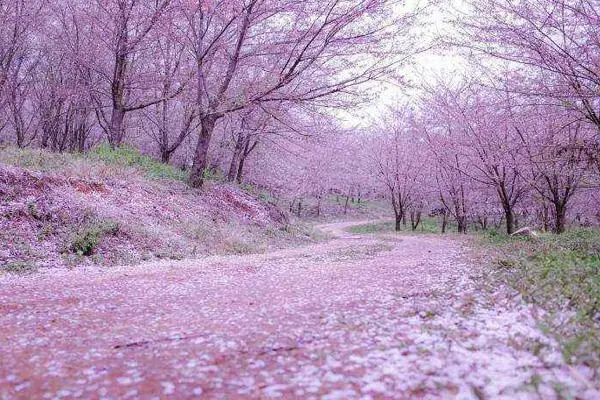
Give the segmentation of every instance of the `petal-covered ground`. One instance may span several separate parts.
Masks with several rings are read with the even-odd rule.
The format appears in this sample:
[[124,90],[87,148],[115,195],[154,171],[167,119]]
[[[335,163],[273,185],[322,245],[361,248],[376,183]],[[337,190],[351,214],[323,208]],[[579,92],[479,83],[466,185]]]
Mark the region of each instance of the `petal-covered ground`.
[[534,309],[524,304],[509,289],[484,290],[476,277],[480,271],[468,259],[461,240],[429,236],[384,237],[342,234],[343,223],[323,227],[338,238],[318,245],[244,257],[212,257],[206,260],[105,269],[60,270],[28,276],[6,276],[0,279],[0,399],[107,398],[299,398],[303,399],[464,398],[600,398],[600,393],[586,371],[565,365],[554,343],[537,329]]

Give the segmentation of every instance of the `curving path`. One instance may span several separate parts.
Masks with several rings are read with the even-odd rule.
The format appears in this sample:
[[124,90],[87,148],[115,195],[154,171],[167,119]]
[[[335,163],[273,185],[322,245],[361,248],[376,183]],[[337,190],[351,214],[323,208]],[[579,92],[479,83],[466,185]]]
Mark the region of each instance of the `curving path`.
[[565,366],[553,343],[537,330],[533,310],[516,300],[514,294],[505,289],[486,290],[472,277],[480,272],[468,258],[462,240],[432,236],[365,236],[348,234],[343,230],[355,223],[336,223],[320,227],[335,238],[325,243],[261,255],[230,257],[213,257],[203,260],[96,270],[57,271],[24,277],[0,277],[0,399],[109,399],[268,398],[329,399],[439,398],[482,399],[556,398],[572,394],[584,399],[600,398],[586,372]]

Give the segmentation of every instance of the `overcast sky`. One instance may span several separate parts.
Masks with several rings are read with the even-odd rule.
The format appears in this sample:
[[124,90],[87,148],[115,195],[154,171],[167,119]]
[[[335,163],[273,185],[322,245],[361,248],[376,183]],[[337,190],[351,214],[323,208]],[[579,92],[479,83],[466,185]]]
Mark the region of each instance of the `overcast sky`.
[[[410,65],[405,66],[398,71],[405,81],[411,85],[418,86],[420,83],[449,75],[453,75],[465,68],[465,62],[460,56],[433,49],[416,55]],[[343,125],[348,128],[357,126],[362,127],[367,127],[377,123],[381,115],[386,113],[389,108],[401,102],[410,102],[416,94],[416,89],[397,83],[391,78],[388,83],[377,84],[377,89],[383,91],[373,103],[359,109],[342,113]],[[431,40],[449,29],[448,25],[443,22],[448,19],[448,12],[443,10],[447,7],[436,6],[430,10],[423,22],[423,26],[419,32],[419,37],[422,37],[424,42]],[[445,5],[451,4],[455,6],[460,4],[462,0],[446,0]],[[420,0],[408,0],[408,5],[412,7]]]

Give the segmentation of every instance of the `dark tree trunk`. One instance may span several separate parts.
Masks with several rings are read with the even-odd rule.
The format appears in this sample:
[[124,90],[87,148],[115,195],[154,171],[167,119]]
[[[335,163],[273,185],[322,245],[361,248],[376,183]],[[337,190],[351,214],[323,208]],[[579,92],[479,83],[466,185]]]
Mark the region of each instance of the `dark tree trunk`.
[[115,61],[111,86],[112,110],[108,128],[108,137],[110,146],[114,148],[121,145],[124,137],[123,127],[126,110],[125,105],[125,83],[129,57],[128,49],[130,32],[127,25],[128,21],[124,9],[120,9],[120,13],[118,22],[119,26],[117,46],[115,56]]
[[245,163],[246,157],[246,155],[242,154],[242,156],[240,159],[237,172],[236,181],[238,184],[242,184],[243,180],[243,171]]
[[447,219],[447,214],[445,211],[442,215],[442,222],[441,233],[444,234],[446,233],[447,227],[448,217]]
[[505,213],[506,229],[507,234],[510,235],[515,232],[514,231],[515,223],[514,214],[510,206],[505,205],[504,209]]
[[171,152],[166,149],[162,149],[164,150],[161,150],[161,162],[165,164],[169,164],[171,156]]
[[565,232],[566,226],[566,208],[564,204],[558,203],[556,204],[555,205],[555,220],[554,233],[559,234],[561,234]]
[[245,163],[248,157],[254,150],[257,146],[260,141],[256,140],[251,145],[251,140],[252,140],[251,136],[247,136],[244,143],[243,150],[240,157],[239,165],[237,175],[237,180],[238,184],[241,184],[243,180]]
[[402,229],[402,225],[403,215],[401,214],[396,214],[395,219],[395,230],[396,232],[400,232]]
[[320,217],[321,213],[321,204],[322,198],[323,197],[319,196],[316,198],[318,199],[317,204],[317,217]]
[[201,188],[204,183],[204,177],[205,171],[208,165],[208,154],[210,142],[217,119],[214,117],[211,116],[202,118],[201,123],[201,129],[194,155],[193,164],[190,172],[189,181],[190,186],[197,188]]
[[478,217],[478,221],[481,229],[485,231],[488,227],[488,218],[486,217]]
[[82,153],[85,151],[86,146],[87,132],[87,128],[84,123],[80,122],[77,127],[76,129],[75,136],[76,134],[75,141],[75,148],[77,152]]
[[161,138],[159,142],[159,147],[161,158],[161,162],[165,164],[169,164],[172,153],[170,149],[169,141],[168,132],[165,126],[160,128],[160,132]]
[[550,225],[549,220],[549,213],[548,206],[544,204],[541,211],[541,217],[543,225],[543,228],[544,232],[548,232],[549,230]]
[[121,146],[124,137],[123,124],[125,115],[125,111],[121,108],[113,108],[110,122],[109,131],[109,138],[108,136],[110,147],[115,148]]
[[234,150],[228,172],[227,177],[228,182],[232,182],[236,180],[238,174],[239,168],[240,157],[242,152],[243,142],[243,136],[240,134],[237,135],[236,141]]
[[413,232],[416,231],[421,221],[421,211],[413,212],[415,211],[412,211],[410,216],[411,222],[411,227]]
[[467,224],[466,217],[464,216],[460,216],[462,217],[457,218],[457,229],[458,233],[465,234],[467,233]]
[[393,194],[392,201],[392,206],[394,211],[395,219],[395,228],[396,232],[402,231],[402,224],[406,225],[406,211],[404,207],[400,193],[396,193],[398,194]]
[[48,123],[44,123],[42,127],[41,147],[44,149],[48,148],[48,143],[51,135],[51,131],[50,127]]

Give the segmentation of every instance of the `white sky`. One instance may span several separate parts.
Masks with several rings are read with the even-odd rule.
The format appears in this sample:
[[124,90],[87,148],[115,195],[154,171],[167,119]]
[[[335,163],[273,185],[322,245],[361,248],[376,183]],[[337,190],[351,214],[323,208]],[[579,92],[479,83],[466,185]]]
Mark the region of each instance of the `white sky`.
[[[425,81],[462,71],[466,68],[464,60],[457,55],[444,54],[437,49],[433,49],[415,56],[412,63],[398,71],[399,73],[410,86],[398,85],[391,79],[389,83],[381,83],[375,89],[382,92],[373,103],[360,109],[344,112],[340,114],[344,127],[367,127],[372,125],[391,107],[402,102],[411,102],[411,96],[415,96],[416,90],[410,87]],[[443,31],[448,29],[448,25],[444,22],[448,15],[443,6],[434,6],[423,22],[422,34],[425,41],[440,35]],[[447,0],[445,4],[459,5],[462,0]],[[413,6],[420,0],[408,0],[406,4]]]

